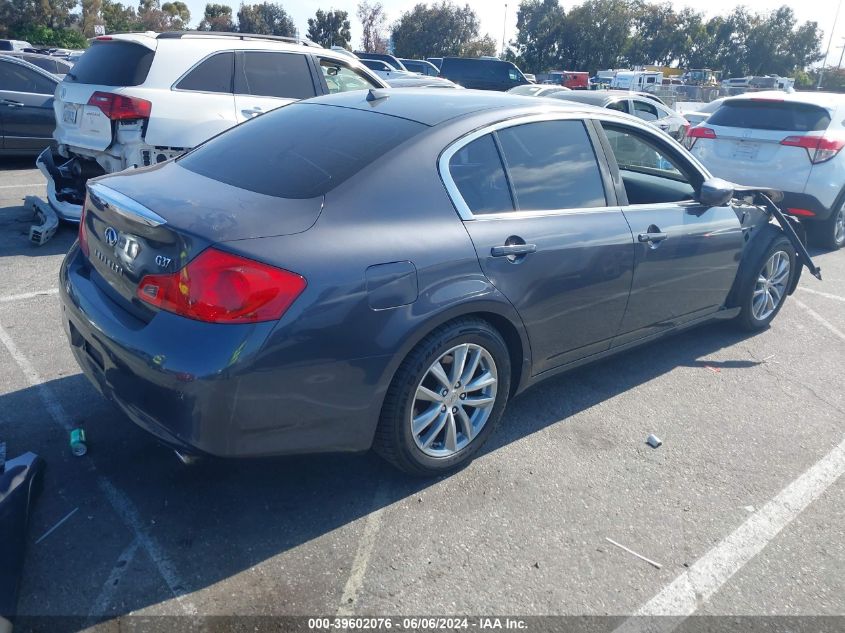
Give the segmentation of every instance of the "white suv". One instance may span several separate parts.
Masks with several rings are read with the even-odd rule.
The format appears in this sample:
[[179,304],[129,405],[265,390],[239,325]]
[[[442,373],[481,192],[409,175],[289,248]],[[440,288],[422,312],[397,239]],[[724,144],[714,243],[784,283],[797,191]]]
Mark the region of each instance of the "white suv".
[[744,185],[768,187],[784,191],[784,211],[801,219],[810,237],[820,245],[835,249],[845,245],[845,152],[840,151],[845,147],[845,95],[828,93],[786,93],[779,91],[768,91],[728,98],[705,122],[689,131],[687,136],[693,154],[716,176]]
[[328,93],[387,86],[382,80],[356,60],[304,40],[257,35],[222,33],[175,32],[122,34],[97,38],[57,88],[54,102],[57,150],[45,150],[36,162],[48,180],[48,199],[60,218],[78,222],[88,178],[129,168],[154,165],[176,156],[242,121],[294,101]]

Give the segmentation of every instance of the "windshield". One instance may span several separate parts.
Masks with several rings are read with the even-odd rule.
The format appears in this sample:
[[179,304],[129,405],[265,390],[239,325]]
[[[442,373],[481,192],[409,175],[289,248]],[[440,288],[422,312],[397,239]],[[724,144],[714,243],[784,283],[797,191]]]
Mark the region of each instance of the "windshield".
[[762,130],[808,132],[826,130],[831,121],[828,111],[820,107],[808,104],[790,102],[745,99],[725,101],[711,116],[708,121],[710,125]]

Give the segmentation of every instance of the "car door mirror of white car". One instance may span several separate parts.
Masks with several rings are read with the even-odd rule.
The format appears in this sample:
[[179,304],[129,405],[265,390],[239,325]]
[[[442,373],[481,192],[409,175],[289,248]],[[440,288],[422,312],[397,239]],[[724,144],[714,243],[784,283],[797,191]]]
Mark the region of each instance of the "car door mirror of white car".
[[723,206],[729,203],[734,195],[735,186],[731,183],[719,178],[711,178],[703,182],[698,197],[698,202],[709,207],[716,206]]

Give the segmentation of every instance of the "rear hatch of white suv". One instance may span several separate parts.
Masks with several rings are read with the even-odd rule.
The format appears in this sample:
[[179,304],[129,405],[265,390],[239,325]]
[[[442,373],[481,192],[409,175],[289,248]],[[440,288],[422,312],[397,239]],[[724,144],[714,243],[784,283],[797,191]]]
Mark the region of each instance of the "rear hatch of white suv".
[[692,151],[715,176],[743,185],[772,187],[788,192],[803,193],[814,166],[829,159],[842,148],[842,141],[825,136],[831,122],[832,111],[819,105],[771,96],[730,98],[701,125],[690,130],[688,136]]
[[54,104],[57,124],[55,134],[58,143],[81,150],[103,151],[112,144],[117,122],[137,121],[140,125],[150,117],[151,105],[149,101],[132,96],[132,87],[142,85],[146,79],[154,57],[157,40],[149,35],[122,35],[97,38],[68,74],[59,89]]

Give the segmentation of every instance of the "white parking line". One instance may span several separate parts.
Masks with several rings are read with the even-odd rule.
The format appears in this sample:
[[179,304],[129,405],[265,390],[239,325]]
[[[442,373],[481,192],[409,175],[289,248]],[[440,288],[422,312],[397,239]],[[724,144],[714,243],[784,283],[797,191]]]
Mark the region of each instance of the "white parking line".
[[118,558],[111,572],[102,587],[89,612],[88,618],[90,624],[96,618],[101,617],[106,615],[109,607],[123,576],[129,568],[138,548],[141,544],[136,536],[123,551]]
[[340,617],[354,615],[356,604],[376,541],[381,526],[382,518],[389,500],[387,493],[387,481],[382,477],[378,483],[373,497],[372,506],[375,508],[367,517],[350,572],[341,597],[341,602],[336,615]]
[[0,189],[7,189],[28,188],[42,186],[46,186],[46,183],[29,183],[31,184],[26,184],[4,185],[0,185]]
[[845,334],[828,321],[821,315],[799,300],[793,297],[794,302],[833,334],[843,341],[845,341]]
[[0,303],[9,303],[33,298],[41,296],[49,296],[58,294],[59,290],[58,287],[46,290],[5,296],[0,297]]
[[[147,552],[170,590],[185,613],[196,614],[196,607],[182,595],[187,588],[179,578],[173,565],[145,528],[137,510],[127,496],[116,488],[108,478],[96,472],[96,468],[91,461],[91,468],[95,473],[98,485],[105,495],[114,510]],[[45,408],[54,422],[66,432],[70,432],[74,428],[70,418],[49,386],[45,384],[39,373],[27,358],[17,347],[5,328],[0,324],[0,341],[6,348],[31,386],[35,388]]]
[[841,302],[845,302],[845,297],[840,296],[815,290],[803,287],[799,287],[800,291],[806,292]]
[[[845,439],[791,483],[757,512],[752,515],[732,533],[715,546],[636,612],[633,617],[625,621],[613,633],[653,632],[668,633],[676,628],[706,602],[738,571],[760,552],[787,526],[845,472]],[[642,616],[675,616],[671,617],[646,617]]]

